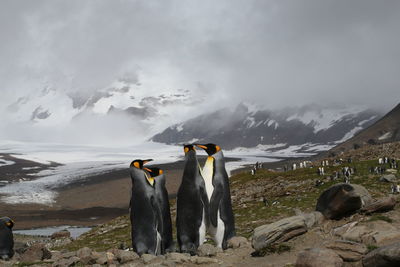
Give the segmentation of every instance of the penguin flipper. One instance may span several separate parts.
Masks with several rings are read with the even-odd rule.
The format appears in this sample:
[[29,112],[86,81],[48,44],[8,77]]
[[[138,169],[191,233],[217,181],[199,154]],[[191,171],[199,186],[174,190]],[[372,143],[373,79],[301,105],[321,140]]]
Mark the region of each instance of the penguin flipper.
[[206,188],[201,187],[200,190],[200,195],[201,201],[203,205],[205,216],[203,216],[207,219],[205,221],[207,228],[209,224],[210,204],[208,198],[207,193],[205,189]]
[[[164,235],[163,222],[163,220],[161,208],[157,201],[153,198],[152,197],[152,202],[151,200],[153,210],[155,214],[156,223],[157,231],[160,236],[160,238]],[[161,249],[160,253],[163,254],[165,253],[165,249],[163,244],[163,240],[161,238]],[[157,237],[158,239],[158,236]]]
[[219,187],[214,188],[214,190],[210,200],[210,220],[211,224],[215,227],[217,227],[218,223],[218,212],[221,200],[222,200],[223,192],[221,186],[217,186]]

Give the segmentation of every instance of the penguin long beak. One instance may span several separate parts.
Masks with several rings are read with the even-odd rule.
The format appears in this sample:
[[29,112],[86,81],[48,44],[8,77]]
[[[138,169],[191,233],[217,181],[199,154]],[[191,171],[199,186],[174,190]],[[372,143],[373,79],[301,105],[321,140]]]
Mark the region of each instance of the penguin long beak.
[[143,169],[149,172],[152,172],[152,170],[148,168],[144,167]]
[[143,160],[143,165],[149,162],[153,161],[153,159],[145,159],[147,160]]
[[199,147],[205,150],[207,149],[207,146],[199,144],[195,144],[195,146]]

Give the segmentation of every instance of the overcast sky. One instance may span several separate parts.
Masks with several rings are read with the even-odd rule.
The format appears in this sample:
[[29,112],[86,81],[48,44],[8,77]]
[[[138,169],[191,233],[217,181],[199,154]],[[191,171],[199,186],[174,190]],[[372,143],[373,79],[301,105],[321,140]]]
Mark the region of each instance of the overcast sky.
[[389,109],[400,101],[400,1],[359,0],[355,1],[322,0],[294,1],[270,0],[220,0],[186,1],[66,0],[32,1],[4,0],[0,4],[0,75],[1,105],[7,105],[23,95],[41,88],[45,85],[69,91],[91,92],[108,86],[115,80],[125,75],[138,77],[144,88],[165,92],[180,88],[193,92],[193,97],[199,97],[215,106],[244,101],[252,101],[270,108],[307,104],[312,102],[329,103],[360,104]]

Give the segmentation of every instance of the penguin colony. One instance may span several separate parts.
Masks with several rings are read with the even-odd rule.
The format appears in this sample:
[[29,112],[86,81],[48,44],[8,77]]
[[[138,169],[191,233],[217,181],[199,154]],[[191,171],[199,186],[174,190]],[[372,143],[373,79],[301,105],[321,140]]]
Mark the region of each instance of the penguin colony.
[[[195,144],[193,145],[184,145],[185,159],[185,165],[182,180],[177,196],[177,214],[176,218],[177,238],[180,253],[196,254],[197,248],[204,243],[208,232],[218,248],[227,249],[227,241],[235,235],[234,217],[232,207],[228,176],[225,167],[225,161],[221,148],[214,144]],[[172,236],[172,227],[168,195],[165,185],[165,176],[159,168],[148,168],[144,165],[152,159],[142,160],[138,159],[133,161],[130,166],[130,173],[132,181],[132,193],[130,203],[130,213],[132,241],[133,250],[139,254],[152,254],[159,255],[176,249]],[[207,160],[202,168],[199,164],[196,153],[196,147],[204,149],[208,155]]]

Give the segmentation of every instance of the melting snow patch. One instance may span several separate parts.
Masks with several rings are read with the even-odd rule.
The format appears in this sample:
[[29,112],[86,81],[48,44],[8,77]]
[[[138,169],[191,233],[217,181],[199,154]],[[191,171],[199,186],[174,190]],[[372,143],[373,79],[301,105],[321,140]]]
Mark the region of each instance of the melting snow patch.
[[181,132],[183,129],[183,124],[180,124],[176,125],[175,130],[176,128],[177,132]]
[[388,132],[384,134],[377,139],[379,140],[384,140],[392,137],[392,132]]
[[357,126],[343,136],[343,138],[335,142],[336,143],[341,143],[351,138],[358,132],[363,129],[363,127]]
[[11,165],[16,164],[14,163],[16,162],[3,159],[0,159],[0,167],[5,166]]

